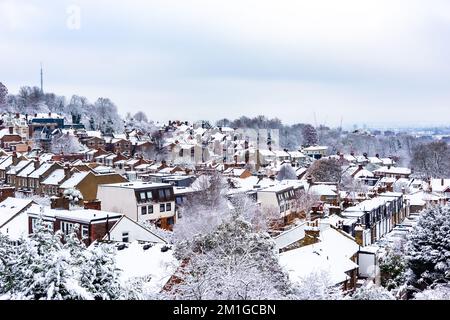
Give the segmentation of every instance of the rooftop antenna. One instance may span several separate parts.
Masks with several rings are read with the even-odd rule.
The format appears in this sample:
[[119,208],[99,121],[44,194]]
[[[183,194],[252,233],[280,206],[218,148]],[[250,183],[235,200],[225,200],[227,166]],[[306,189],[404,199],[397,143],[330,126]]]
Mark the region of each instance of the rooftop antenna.
[[41,91],[42,95],[44,93],[43,88],[43,70],[42,61],[40,64],[40,77]]
[[316,112],[314,112],[314,118],[315,126],[317,129],[317,121]]

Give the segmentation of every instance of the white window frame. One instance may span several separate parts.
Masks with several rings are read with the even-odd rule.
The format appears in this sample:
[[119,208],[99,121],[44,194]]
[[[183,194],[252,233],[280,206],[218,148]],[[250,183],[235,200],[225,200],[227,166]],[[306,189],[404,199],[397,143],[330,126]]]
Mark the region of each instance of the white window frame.
[[82,225],[81,228],[81,235],[82,239],[90,237],[89,236],[89,226],[85,225]]

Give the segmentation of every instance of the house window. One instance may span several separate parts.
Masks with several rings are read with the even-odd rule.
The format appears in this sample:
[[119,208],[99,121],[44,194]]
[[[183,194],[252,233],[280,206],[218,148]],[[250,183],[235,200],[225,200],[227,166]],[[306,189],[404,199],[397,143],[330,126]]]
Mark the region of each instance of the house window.
[[140,199],[141,201],[145,201],[146,199],[146,193],[145,192],[141,192],[140,195]]
[[141,213],[142,215],[146,215],[147,213],[147,207],[146,206],[142,206],[141,209]]
[[148,213],[151,214],[153,213],[153,204],[152,206],[148,206]]
[[165,190],[161,189],[159,191],[159,196],[160,200],[163,200],[165,195],[164,191]]
[[170,199],[170,189],[166,189],[164,190],[165,194],[165,198],[167,199]]
[[166,211],[171,211],[171,203],[167,203],[166,206]]
[[160,212],[165,212],[165,204],[160,204]]
[[146,193],[147,195],[147,199],[150,199],[151,201],[152,197],[152,192],[151,191],[147,191]]
[[65,222],[61,222],[60,228],[61,226],[61,231],[62,231],[64,235],[69,235],[72,231],[74,227],[74,225],[73,223]]
[[129,232],[123,232],[122,235],[122,242],[127,242],[125,243],[129,242]]
[[89,232],[89,227],[85,225],[83,225],[81,229],[81,233],[82,239],[88,238]]

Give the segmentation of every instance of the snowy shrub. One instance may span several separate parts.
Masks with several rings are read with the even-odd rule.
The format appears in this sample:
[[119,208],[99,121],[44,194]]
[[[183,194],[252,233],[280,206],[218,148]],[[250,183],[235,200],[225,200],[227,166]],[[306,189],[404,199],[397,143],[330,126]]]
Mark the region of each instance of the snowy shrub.
[[373,286],[371,287],[362,287],[355,290],[355,292],[349,297],[353,300],[395,300],[395,298],[389,291],[382,287],[377,287]]
[[387,289],[390,290],[397,288],[403,285],[406,281],[406,271],[407,267],[406,264],[404,248],[402,243],[395,243],[394,245],[386,248],[386,252],[385,256],[381,259],[380,264],[381,281],[381,285]]
[[295,299],[302,300],[339,300],[343,298],[343,294],[340,288],[333,286],[328,273],[324,271],[314,272],[302,278],[300,282],[295,286]]
[[450,285],[448,284],[441,284],[434,286],[434,288],[425,290],[416,294],[414,297],[415,300],[450,300]]

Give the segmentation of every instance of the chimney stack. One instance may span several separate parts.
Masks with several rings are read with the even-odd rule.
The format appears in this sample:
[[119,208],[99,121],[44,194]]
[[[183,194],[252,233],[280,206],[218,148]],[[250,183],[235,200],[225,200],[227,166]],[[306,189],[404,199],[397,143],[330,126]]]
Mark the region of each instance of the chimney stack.
[[15,150],[12,154],[12,159],[13,165],[16,165],[18,163],[18,159],[16,151]]
[[364,246],[364,239],[363,237],[364,229],[359,223],[355,228],[355,240],[359,246]]
[[40,162],[39,157],[34,161],[34,166],[36,171],[40,166]]
[[303,246],[314,244],[319,242],[320,241],[319,236],[320,238],[320,230],[318,220],[316,220],[312,222],[308,221],[306,226],[305,229],[305,236],[303,240]]
[[61,193],[59,196],[60,197],[53,197],[49,200],[51,200],[51,209],[55,209],[70,210],[70,200],[62,195]]
[[9,127],[9,133],[11,136],[14,132],[14,127],[10,126],[12,127]]
[[64,174],[66,178],[69,178],[70,174],[70,169],[71,171],[70,165],[67,163],[64,168]]
[[100,211],[101,209],[101,201],[99,200],[94,200],[90,201],[85,201],[84,204],[84,208],[87,209],[96,210]]

